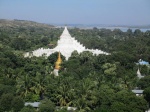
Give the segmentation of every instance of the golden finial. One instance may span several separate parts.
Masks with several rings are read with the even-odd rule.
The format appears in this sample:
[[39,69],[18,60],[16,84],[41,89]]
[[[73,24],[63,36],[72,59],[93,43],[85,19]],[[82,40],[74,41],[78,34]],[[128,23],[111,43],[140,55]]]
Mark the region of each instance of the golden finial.
[[58,70],[62,67],[60,65],[62,62],[62,58],[61,60],[60,51],[58,54],[58,58],[55,64],[55,69],[59,69]]

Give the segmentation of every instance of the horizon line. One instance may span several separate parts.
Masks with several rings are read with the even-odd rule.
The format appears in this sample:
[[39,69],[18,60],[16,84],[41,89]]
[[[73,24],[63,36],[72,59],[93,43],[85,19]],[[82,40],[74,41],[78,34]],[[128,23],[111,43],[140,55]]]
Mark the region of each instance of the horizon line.
[[[68,25],[99,25],[112,26],[150,26],[150,22],[149,24],[114,24],[110,23],[112,24],[102,23],[68,23],[67,24]],[[0,18],[0,20],[7,20],[14,21],[12,20],[24,21],[28,21],[40,23],[44,24],[55,25],[60,25],[65,26],[66,24],[67,23],[60,23],[59,22],[57,23],[51,22],[53,23],[49,22],[42,22],[34,20],[22,19],[10,19]]]

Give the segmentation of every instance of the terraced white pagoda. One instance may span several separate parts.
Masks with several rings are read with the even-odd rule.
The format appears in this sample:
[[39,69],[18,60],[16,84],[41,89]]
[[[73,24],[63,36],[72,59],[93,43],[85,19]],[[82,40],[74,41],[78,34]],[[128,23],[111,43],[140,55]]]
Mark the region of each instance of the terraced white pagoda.
[[66,59],[67,61],[70,56],[71,56],[72,52],[76,50],[79,54],[80,53],[84,51],[88,51],[92,52],[92,53],[97,55],[101,54],[105,54],[108,55],[108,53],[102,51],[97,49],[93,50],[95,49],[86,49],[85,46],[84,46],[77,41],[77,39],[76,41],[74,37],[71,37],[70,33],[68,31],[66,26],[65,28],[57,43],[57,46],[53,49],[51,49],[47,48],[49,49],[40,48],[36,50],[32,51],[32,53],[27,52],[25,55],[25,57],[37,56],[38,57],[43,55],[48,56],[55,52],[60,52]]

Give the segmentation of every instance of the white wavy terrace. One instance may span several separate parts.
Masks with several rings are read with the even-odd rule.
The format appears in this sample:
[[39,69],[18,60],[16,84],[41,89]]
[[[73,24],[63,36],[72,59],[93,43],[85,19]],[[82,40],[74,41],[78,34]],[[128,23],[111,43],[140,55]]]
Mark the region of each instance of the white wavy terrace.
[[41,55],[49,56],[53,53],[55,52],[59,52],[60,50],[60,52],[64,57],[65,55],[66,60],[69,60],[67,59],[71,56],[72,52],[76,50],[79,54],[80,53],[84,51],[89,51],[96,55],[103,54],[109,55],[110,54],[103,51],[96,49],[97,50],[91,49],[86,49],[85,46],[84,46],[77,41],[77,39],[76,41],[74,37],[71,37],[70,33],[68,31],[66,26],[65,28],[57,43],[57,46],[53,49],[51,49],[47,48],[49,49],[40,48],[36,50],[32,51],[32,53],[27,52],[26,54],[25,52],[25,57],[37,56],[38,57],[43,56]]

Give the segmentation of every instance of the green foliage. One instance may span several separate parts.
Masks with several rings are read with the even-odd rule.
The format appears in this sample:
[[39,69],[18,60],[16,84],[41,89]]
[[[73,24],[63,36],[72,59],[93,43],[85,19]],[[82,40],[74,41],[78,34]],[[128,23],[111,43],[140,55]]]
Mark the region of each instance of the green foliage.
[[131,109],[124,104],[125,103],[118,102],[114,102],[111,106],[111,112],[129,112],[130,110]]
[[3,111],[10,111],[12,107],[11,103],[13,99],[14,96],[12,94],[8,93],[9,94],[3,94],[0,100],[0,109]]
[[30,47],[26,40],[23,38],[17,38],[13,39],[11,43],[11,47],[15,49],[16,50],[24,50]]
[[146,76],[150,74],[150,67],[145,65],[141,65],[143,66],[140,66],[140,68],[141,72],[140,70],[141,74],[142,74]]
[[55,107],[54,103],[47,99],[46,99],[44,100],[43,100],[39,106],[39,112],[54,112],[55,108]]
[[109,76],[116,75],[116,65],[114,64],[106,63],[101,67],[104,69],[104,73]]
[[56,112],[67,112],[69,111],[65,108],[61,108],[63,109],[60,109]]
[[146,76],[138,81],[138,84],[137,82],[138,87],[142,87],[140,88],[144,89],[148,87],[150,87],[150,75]]
[[11,103],[13,111],[16,112],[20,111],[24,106],[24,100],[20,97],[15,97],[14,99],[13,97],[12,103]]
[[[140,66],[141,72],[147,76],[139,80],[136,76],[136,72],[138,67],[135,63],[140,59],[150,61],[149,53],[150,49],[150,40],[149,36],[150,32],[142,32],[136,29],[133,33],[131,29],[126,32],[116,29],[112,31],[108,29],[77,29],[79,28],[70,29],[71,35],[76,37],[75,38],[88,48],[101,49],[112,54],[110,55],[100,55],[96,56],[89,52],[83,52],[79,54],[77,51],[74,51],[68,61],[65,61],[63,56],[61,56],[63,60],[62,68],[59,72],[60,77],[51,76],[58,54],[57,52],[45,59],[45,57],[40,57],[24,58],[23,53],[27,51],[32,51],[40,47],[51,48],[55,47],[58,39],[63,29],[50,28],[44,27],[37,27],[32,26],[25,27],[21,26],[16,28],[2,27],[0,29],[0,61],[1,59],[0,68],[0,111],[11,111],[16,109],[22,100],[20,98],[7,94],[11,93],[21,97],[25,101],[39,101],[45,99],[41,104],[39,111],[54,111],[55,106],[66,106],[77,107],[77,111],[82,112],[96,111],[99,112],[119,112],[123,111],[134,112],[139,112],[147,110],[147,104],[144,98],[148,101],[148,90],[144,88],[150,87],[149,68],[146,66]],[[130,92],[136,86],[140,87],[145,90],[144,97],[139,98]],[[34,112],[35,110],[31,107],[23,107],[20,112]]]
[[22,96],[25,100],[25,101],[38,102],[40,98],[39,95],[31,92],[27,93],[29,94],[25,94],[27,95],[23,97],[24,96]]
[[[117,93],[116,96],[116,101],[118,101],[118,104],[115,102],[114,102],[115,104],[114,105],[112,104],[114,107],[112,108],[116,110],[113,111],[119,111],[120,108],[123,108],[120,110],[124,111],[128,111],[130,112],[137,111],[141,112],[139,111],[143,111],[147,110],[147,103],[143,98],[135,96],[133,93],[125,91],[121,91]],[[120,106],[117,107],[117,105],[120,105]],[[123,107],[126,106],[126,108]]]
[[[14,87],[7,85],[0,84],[0,97],[4,94],[10,93],[14,94],[15,92],[15,91]],[[7,79],[7,81],[8,81],[8,80]]]
[[[53,66],[53,68],[58,57],[58,52],[56,52],[54,53],[48,57],[49,64],[50,62]],[[61,53],[61,58],[63,62],[65,59],[65,58]]]
[[35,108],[29,105],[24,107],[23,107],[20,112],[36,112],[36,110],[34,109]]
[[149,103],[149,107],[150,105],[150,87],[146,87],[148,88],[144,89],[144,92],[143,92],[145,100]]

